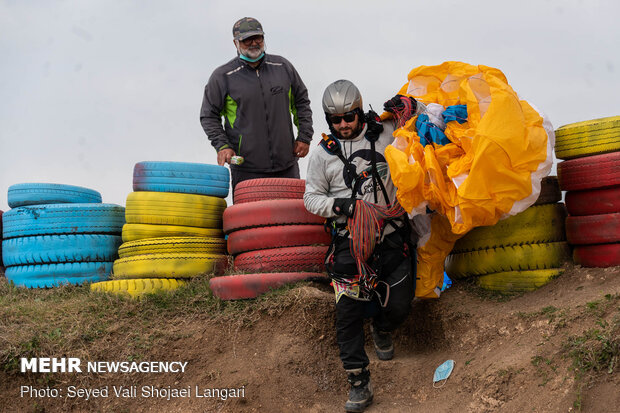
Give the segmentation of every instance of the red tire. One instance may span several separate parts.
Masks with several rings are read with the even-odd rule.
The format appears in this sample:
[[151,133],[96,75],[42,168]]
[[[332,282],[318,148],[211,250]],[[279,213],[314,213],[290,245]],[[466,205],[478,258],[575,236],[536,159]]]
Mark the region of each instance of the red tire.
[[324,271],[324,261],[328,246],[300,246],[293,247],[269,249],[247,252],[239,255],[235,258],[234,263],[235,270],[253,272],[267,272],[280,271],[285,272]]
[[620,185],[620,151],[611,153],[585,157],[565,161],[558,164],[558,177],[561,189],[565,191],[574,191],[601,188]]
[[264,178],[262,179],[253,179],[241,182],[236,187],[234,191],[234,203],[237,204],[266,200],[283,199],[302,199],[305,191],[305,180],[290,178]]
[[614,243],[612,244],[607,244],[591,245],[575,247],[573,251],[573,258],[575,263],[587,267],[611,267],[620,265],[620,243]]
[[606,244],[620,241],[620,213],[614,213],[612,214],[591,215],[583,216],[569,216],[566,220],[566,230],[567,240],[569,244],[576,245],[584,244],[588,245],[595,244]]
[[323,224],[325,218],[312,214],[305,209],[303,199],[285,199],[283,200],[274,200],[251,202],[242,204],[232,205],[225,210],[223,216],[223,230],[227,234],[240,229],[258,227],[277,225],[306,224]]
[[321,279],[328,278],[324,273],[298,272],[293,273],[271,273],[247,274],[217,277],[210,279],[209,284],[213,294],[223,300],[227,300],[253,298],[270,290],[278,288],[284,285],[306,280]]
[[620,186],[593,190],[579,191],[570,191],[566,193],[565,201],[569,214],[575,216],[606,214],[620,212]]
[[331,238],[330,234],[326,232],[322,225],[281,225],[279,226],[273,226],[245,229],[233,232],[228,235],[228,252],[234,255],[245,252],[250,251],[284,247],[290,247],[308,245],[329,245]]

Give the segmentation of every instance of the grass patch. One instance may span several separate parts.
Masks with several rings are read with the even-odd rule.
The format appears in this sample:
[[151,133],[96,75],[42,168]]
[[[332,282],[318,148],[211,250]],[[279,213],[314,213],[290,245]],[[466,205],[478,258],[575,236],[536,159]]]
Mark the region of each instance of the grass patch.
[[614,307],[620,299],[620,294],[606,294],[602,299],[586,303],[585,310],[586,315],[595,316],[594,326],[582,334],[569,337],[562,347],[564,354],[571,359],[576,378],[581,380],[586,374],[604,372],[611,374],[618,369],[618,360],[620,356],[620,308]]
[[617,317],[614,323],[600,322],[598,328],[593,328],[586,331],[583,335],[570,337],[564,345],[563,349],[572,360],[575,373],[577,378],[581,378],[586,374],[592,372],[605,372],[611,374],[617,369],[618,360],[620,356],[620,328]]
[[560,310],[559,308],[552,306],[547,306],[536,312],[527,313],[525,312],[517,312],[516,315],[519,318],[528,321],[542,317],[546,317],[548,319],[549,325],[555,322],[557,327],[562,327],[566,326],[568,314],[567,310]]
[[598,317],[602,317],[614,304],[620,300],[620,294],[607,294],[601,299],[586,303],[585,307],[587,312],[594,315]]
[[572,367],[578,388],[573,406],[578,411],[582,411],[582,390],[595,376],[603,374],[612,374],[618,370],[618,361],[620,357],[620,316],[616,316],[611,323],[600,319],[596,321],[598,328],[593,328],[588,330],[583,334],[579,336],[572,336],[563,344],[563,351],[566,357],[572,358]]
[[545,386],[551,379],[551,374],[554,373],[555,374],[557,370],[557,366],[554,364],[552,359],[543,357],[538,355],[531,358],[531,364],[536,368],[536,372],[537,376],[541,378],[542,382],[538,386]]

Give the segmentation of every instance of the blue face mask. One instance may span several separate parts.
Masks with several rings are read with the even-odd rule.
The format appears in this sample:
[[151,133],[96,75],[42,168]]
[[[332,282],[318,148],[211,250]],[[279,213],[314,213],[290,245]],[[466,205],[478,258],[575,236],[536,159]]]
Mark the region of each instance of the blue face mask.
[[252,59],[242,54],[239,54],[239,56],[242,60],[253,63],[258,61],[264,57],[264,51],[260,56],[255,59]]
[[455,364],[454,360],[448,360],[440,365],[435,371],[433,379],[433,387],[436,387],[435,383],[442,381],[444,381],[441,385],[437,387],[441,387],[445,385],[445,380],[447,380],[451,373],[453,369]]

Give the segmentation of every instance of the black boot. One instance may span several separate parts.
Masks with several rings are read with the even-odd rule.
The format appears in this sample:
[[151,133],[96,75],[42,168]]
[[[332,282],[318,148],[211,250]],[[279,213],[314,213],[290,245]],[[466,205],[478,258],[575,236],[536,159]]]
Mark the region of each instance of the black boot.
[[382,332],[377,329],[371,324],[371,330],[375,348],[377,356],[381,360],[392,360],[394,353],[394,349],[392,341],[390,332]]
[[352,385],[349,394],[349,398],[345,405],[345,412],[362,412],[372,403],[373,395],[372,386],[370,380],[370,371],[365,367],[365,368],[346,370],[348,377],[348,382]]

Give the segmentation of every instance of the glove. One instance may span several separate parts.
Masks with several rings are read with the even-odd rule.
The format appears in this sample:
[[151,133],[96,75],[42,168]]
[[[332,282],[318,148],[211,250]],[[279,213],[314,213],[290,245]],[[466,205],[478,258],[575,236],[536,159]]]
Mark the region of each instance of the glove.
[[381,133],[383,132],[383,125],[381,120],[377,113],[372,110],[365,114],[365,118],[367,125],[367,129],[366,136],[372,141],[376,141]]
[[411,97],[401,95],[397,95],[392,98],[384,103],[384,110],[395,114],[403,111],[406,109],[408,109],[410,113],[415,113],[417,105],[417,101]]
[[332,208],[333,212],[339,215],[344,215],[350,218],[353,217],[355,208],[355,199],[347,198],[335,198]]

